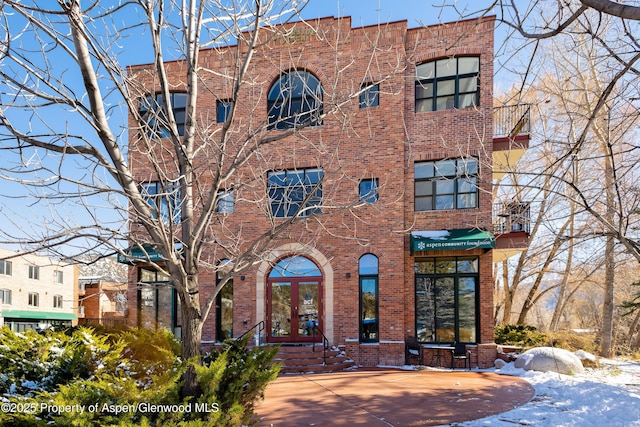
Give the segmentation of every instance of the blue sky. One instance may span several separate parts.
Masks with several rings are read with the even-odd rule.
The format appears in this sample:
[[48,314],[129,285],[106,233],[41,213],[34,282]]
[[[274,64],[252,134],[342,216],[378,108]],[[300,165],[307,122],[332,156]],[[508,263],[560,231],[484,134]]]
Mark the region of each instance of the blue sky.
[[303,17],[308,18],[330,16],[351,16],[353,26],[367,25],[402,20],[407,20],[410,27],[416,27],[421,24],[428,25],[458,20],[460,15],[451,7],[442,8],[443,3],[455,3],[458,10],[467,14],[491,3],[492,1],[480,0],[368,0],[311,0],[309,4],[303,11]]
[[[351,16],[353,27],[404,20],[408,22],[409,27],[416,27],[422,24],[429,25],[458,20],[461,16],[452,7],[442,8],[443,3],[455,3],[458,10],[467,14],[491,2],[484,0],[429,0],[425,1],[409,0],[311,0],[301,15],[306,19],[333,16]],[[3,224],[3,230],[19,234],[19,225],[31,220],[32,224],[24,228],[39,235],[38,229],[47,223],[53,216],[57,215],[71,226],[75,221],[84,222],[88,214],[68,200],[64,201],[58,200],[54,205],[39,197],[34,197],[34,188],[27,189],[19,185],[5,181],[0,181],[2,188],[0,195],[0,220]],[[151,56],[139,51],[132,51],[131,47],[134,40],[148,37],[135,34],[123,38],[122,50],[119,57],[123,66],[146,63],[152,60]],[[86,173],[82,164],[70,163],[65,173],[80,177]],[[47,60],[59,67],[66,68],[65,62],[67,58],[56,55],[55,50]],[[123,121],[113,127],[117,128],[127,125],[123,118],[127,112],[117,108],[113,115],[114,120]],[[15,113],[19,114],[18,122],[33,123],[31,113],[25,109]],[[76,79],[80,83],[76,76],[72,77],[72,69],[66,69],[65,74],[65,84]],[[100,216],[108,215],[109,210],[107,202],[103,201]],[[55,117],[60,117],[59,122],[66,122],[65,115],[73,112],[67,111]],[[77,123],[71,126],[76,132],[83,133],[81,125]],[[77,88],[79,94],[83,92],[82,86]],[[6,240],[5,236],[0,236],[0,242]],[[104,1],[101,5],[108,5],[110,1]],[[56,156],[48,156],[53,162]],[[138,40],[139,45],[146,44]],[[12,113],[10,117],[17,118]],[[24,197],[31,193],[31,197]]]

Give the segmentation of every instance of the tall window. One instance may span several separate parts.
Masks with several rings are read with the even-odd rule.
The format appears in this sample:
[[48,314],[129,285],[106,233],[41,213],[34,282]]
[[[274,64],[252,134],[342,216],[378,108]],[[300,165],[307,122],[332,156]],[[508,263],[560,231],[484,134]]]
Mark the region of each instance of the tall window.
[[12,262],[7,260],[0,260],[0,275],[4,275],[11,276],[12,274]]
[[53,307],[56,308],[63,308],[63,299],[62,295],[54,295],[53,298]]
[[379,84],[366,83],[361,87],[365,90],[359,95],[359,105],[361,109],[365,108],[376,107],[379,105],[379,95],[380,91],[379,88]]
[[[164,110],[163,94],[154,94],[141,99],[139,103],[139,112],[143,119],[146,132],[149,136],[160,138],[165,138],[170,136],[168,120]],[[186,119],[186,109],[187,93],[172,93],[169,100],[177,126],[178,135],[184,135]]]
[[378,199],[378,181],[377,177],[372,179],[367,179],[360,181],[359,186],[359,196],[362,201],[366,203],[375,203]]
[[294,70],[282,74],[278,80],[271,86],[267,98],[267,105],[268,125],[269,129],[287,129],[308,124],[313,126],[322,124],[319,118],[323,111],[323,89],[318,79],[312,74],[306,71]]
[[233,105],[233,101],[229,100],[217,100],[216,103],[216,123],[222,123],[226,122],[230,114]]
[[62,284],[63,282],[63,271],[57,270],[55,272],[55,277],[56,283]]
[[39,280],[39,266],[30,265],[29,268],[29,279],[38,280]]
[[475,343],[477,327],[477,293],[479,278],[477,257],[455,257],[453,258],[436,258],[418,259],[415,263],[415,275],[416,332],[421,342],[454,342]]
[[138,272],[139,276],[138,293],[138,326],[154,329],[167,328],[175,333],[180,323],[180,304],[176,292],[167,275],[154,269],[141,267]]
[[415,185],[415,211],[447,210],[476,208],[478,204],[478,189],[477,185],[478,161],[474,157],[464,159],[452,159],[437,161],[415,163],[414,173]]
[[217,197],[216,212],[221,213],[229,213],[234,211],[234,192],[231,190],[223,190],[218,193]]
[[[233,337],[233,280],[231,279],[225,284],[216,297],[216,341],[222,341]],[[216,273],[216,283],[219,284],[221,276],[231,271],[232,265],[228,259],[220,260],[219,269]]]
[[7,305],[11,305],[11,290],[9,289],[0,289],[0,304]]
[[421,112],[447,110],[456,108],[460,109],[479,105],[479,57],[458,57],[442,59],[421,64],[416,67],[415,86],[415,112]]
[[322,201],[322,183],[323,173],[322,169],[316,168],[309,169],[276,171],[269,172],[267,177],[268,183],[268,194],[270,202],[271,216],[278,217],[307,216],[321,212],[320,206]]
[[379,338],[378,291],[378,258],[374,255],[370,254],[366,254],[361,257],[359,261],[360,315],[360,342],[377,342]]
[[141,195],[151,207],[154,218],[160,218],[166,222],[172,221],[175,225],[180,222],[181,211],[180,207],[181,203],[180,195],[180,191],[178,183],[167,183],[163,186],[161,182],[150,182],[141,184]]
[[38,307],[39,305],[39,294],[35,292],[30,292],[28,295],[28,305],[34,307]]

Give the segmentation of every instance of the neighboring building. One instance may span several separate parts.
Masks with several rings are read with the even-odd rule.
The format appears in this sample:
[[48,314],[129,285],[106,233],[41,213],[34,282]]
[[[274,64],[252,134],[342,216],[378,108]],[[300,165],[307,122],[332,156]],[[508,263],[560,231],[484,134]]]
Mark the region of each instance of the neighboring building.
[[100,325],[108,327],[117,327],[126,325],[127,305],[127,271],[126,266],[118,264],[115,258],[105,258],[90,262],[79,267],[80,273],[78,291],[78,309],[79,325]]
[[76,266],[46,257],[30,254],[24,254],[0,248],[0,324],[10,327],[13,331],[23,331],[27,329],[43,330],[56,326],[71,326],[77,321],[75,290],[77,286],[78,275]]
[[[275,242],[261,264],[244,273],[225,289],[202,334],[206,342],[239,335],[264,320],[269,343],[310,343],[309,324],[317,324],[333,346],[339,345],[362,366],[404,364],[406,337],[415,337],[424,344],[464,342],[472,352],[472,364],[485,367],[493,364],[496,352],[493,328],[493,261],[528,245],[528,205],[520,201],[499,203],[500,211],[494,222],[493,180],[528,147],[527,110],[512,107],[496,110],[493,104],[494,18],[485,18],[410,29],[405,21],[353,29],[350,18],[325,18],[287,25],[287,30],[254,54],[247,80],[253,82],[242,94],[238,123],[267,122],[272,132],[292,128],[347,95],[364,87],[363,94],[340,107],[348,125],[337,115],[328,115],[320,124],[303,129],[302,136],[291,135],[260,156],[261,170],[253,163],[244,167],[262,171],[264,206],[243,202],[242,189],[230,189],[219,207],[226,229],[241,229],[249,235],[258,235],[272,221],[290,217],[305,198],[310,206],[320,206],[324,198],[348,199],[358,195],[365,207],[321,216],[326,233],[296,229],[297,234],[313,242],[313,246],[282,239]],[[137,263],[129,269],[129,282],[140,287],[129,293],[130,324],[179,329],[178,305],[168,280],[148,265]],[[216,71],[200,75],[205,92],[199,93],[199,114],[212,116],[211,132],[223,124],[231,89],[222,72],[232,66],[236,46],[201,51],[203,68]],[[179,60],[169,64],[168,79],[174,85],[173,104],[177,114],[186,89]],[[335,178],[335,165],[318,158],[318,153],[306,148],[307,140],[324,144],[329,152],[339,151],[340,179]],[[129,150],[136,177],[144,182],[154,171],[135,150]],[[151,74],[144,75],[148,65],[129,68],[148,89],[147,100],[155,97]],[[201,295],[210,292],[216,277],[202,272]],[[143,186],[150,196],[159,193],[153,178]],[[278,88],[290,85],[301,89],[284,94]],[[295,119],[283,118],[288,107],[298,114]],[[135,144],[136,132],[130,131],[130,143]]]

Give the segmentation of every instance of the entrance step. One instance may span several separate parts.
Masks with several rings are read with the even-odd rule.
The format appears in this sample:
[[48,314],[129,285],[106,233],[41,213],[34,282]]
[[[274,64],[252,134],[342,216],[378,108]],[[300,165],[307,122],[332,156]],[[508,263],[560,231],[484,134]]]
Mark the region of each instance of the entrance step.
[[355,362],[347,358],[342,351],[336,348],[331,348],[326,350],[326,356],[323,356],[323,350],[322,345],[316,345],[314,353],[313,346],[281,346],[279,351],[274,360],[282,364],[280,374],[322,373],[335,372],[351,369],[355,367]]

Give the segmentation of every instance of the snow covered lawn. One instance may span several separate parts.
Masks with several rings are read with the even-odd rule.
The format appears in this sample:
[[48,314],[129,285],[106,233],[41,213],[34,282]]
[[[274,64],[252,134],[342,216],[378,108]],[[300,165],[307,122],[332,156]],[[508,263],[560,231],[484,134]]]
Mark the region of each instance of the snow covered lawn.
[[545,373],[516,369],[512,362],[494,372],[522,377],[535,387],[535,394],[530,402],[511,411],[482,419],[456,425],[468,427],[490,426],[511,427],[520,425],[531,426],[621,427],[626,426],[640,426],[640,362],[600,359],[601,367],[596,369],[587,368],[585,374],[565,375],[549,372]]

